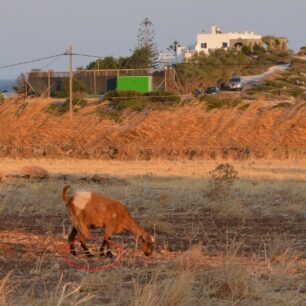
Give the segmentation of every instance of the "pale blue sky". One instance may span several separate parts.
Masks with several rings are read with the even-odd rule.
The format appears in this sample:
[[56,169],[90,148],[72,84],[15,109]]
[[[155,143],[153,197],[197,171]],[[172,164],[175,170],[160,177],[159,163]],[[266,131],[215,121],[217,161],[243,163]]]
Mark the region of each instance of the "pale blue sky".
[[[301,46],[306,44],[306,0],[158,0],[150,1],[146,0],[20,0],[0,0],[0,9],[1,49],[0,66],[38,57],[42,57],[59,53],[65,50],[72,43],[75,51],[102,56],[111,55],[128,55],[130,51],[136,44],[139,24],[146,16],[154,23],[156,31],[156,41],[160,50],[165,49],[175,39],[187,44],[194,43],[196,34],[204,29],[209,31],[211,24],[216,24],[224,31],[254,31],[260,34],[271,34],[279,36],[286,36],[290,42],[290,48],[297,50]],[[21,72],[34,68],[43,68],[47,62],[8,69],[0,69],[0,78],[12,78]],[[49,67],[62,70],[67,68],[67,60],[63,59]],[[75,60],[75,66],[86,65],[90,60],[79,58]]]

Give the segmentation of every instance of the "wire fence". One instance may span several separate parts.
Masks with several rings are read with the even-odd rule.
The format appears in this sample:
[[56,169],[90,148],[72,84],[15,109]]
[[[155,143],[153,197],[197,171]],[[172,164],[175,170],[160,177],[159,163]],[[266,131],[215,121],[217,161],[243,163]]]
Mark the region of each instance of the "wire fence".
[[[89,95],[102,95],[109,91],[115,90],[117,85],[117,78],[124,76],[147,76],[152,77],[153,84],[153,90],[165,90],[164,82],[165,74],[163,71],[155,72],[149,69],[109,69],[105,70],[78,70],[73,72],[73,78],[81,82],[86,88],[86,93]],[[29,88],[29,94],[32,90],[34,94],[40,96],[46,93],[52,96],[54,96],[63,89],[63,82],[67,81],[69,77],[69,72],[60,72],[50,71],[46,72],[38,71],[33,71],[27,74],[27,81]]]

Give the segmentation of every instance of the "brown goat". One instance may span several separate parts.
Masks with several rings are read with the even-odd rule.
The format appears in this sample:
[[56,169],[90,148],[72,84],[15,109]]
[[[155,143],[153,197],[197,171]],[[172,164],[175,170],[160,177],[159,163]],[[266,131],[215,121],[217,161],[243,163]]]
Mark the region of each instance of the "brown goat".
[[[105,228],[105,234],[103,244],[101,248],[101,252],[110,239],[113,234],[118,234],[126,231],[132,233],[136,238],[146,256],[150,256],[152,253],[154,244],[154,240],[152,236],[144,231],[144,230],[131,216],[127,208],[119,202],[102,196],[94,192],[77,192],[71,197],[67,197],[67,191],[71,186],[64,186],[62,193],[62,197],[64,202],[70,213],[71,221],[73,225],[68,238],[70,243],[74,240],[77,234],[79,233],[82,246],[88,256],[91,256],[84,242],[89,234],[89,228]],[[77,255],[72,244],[70,247],[72,255]],[[108,250],[107,256],[111,256],[111,254]]]

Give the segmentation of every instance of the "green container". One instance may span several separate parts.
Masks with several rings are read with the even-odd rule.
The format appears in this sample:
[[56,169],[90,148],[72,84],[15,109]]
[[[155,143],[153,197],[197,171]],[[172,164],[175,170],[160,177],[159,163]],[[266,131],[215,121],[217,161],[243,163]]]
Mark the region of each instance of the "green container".
[[152,77],[150,76],[119,76],[117,79],[117,90],[120,91],[132,90],[137,91],[141,93],[146,93],[152,91]]

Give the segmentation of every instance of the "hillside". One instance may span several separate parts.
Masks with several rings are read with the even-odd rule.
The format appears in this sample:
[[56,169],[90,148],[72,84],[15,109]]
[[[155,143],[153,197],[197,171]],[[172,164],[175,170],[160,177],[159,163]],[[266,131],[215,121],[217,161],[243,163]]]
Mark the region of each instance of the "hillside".
[[249,101],[250,105],[246,107],[225,108],[207,111],[203,103],[195,102],[174,109],[152,110],[146,109],[140,112],[126,112],[122,120],[115,122],[108,120],[101,120],[96,113],[96,109],[102,107],[94,105],[83,107],[76,113],[72,122],[70,122],[68,113],[58,116],[46,112],[45,109],[51,101],[47,99],[32,99],[25,101],[8,99],[0,107],[0,156],[5,156],[25,158],[34,157],[67,158],[89,158],[118,159],[125,160],[158,158],[171,159],[201,159],[230,158],[301,159],[306,157],[306,103],[302,101],[290,104],[279,101]]

